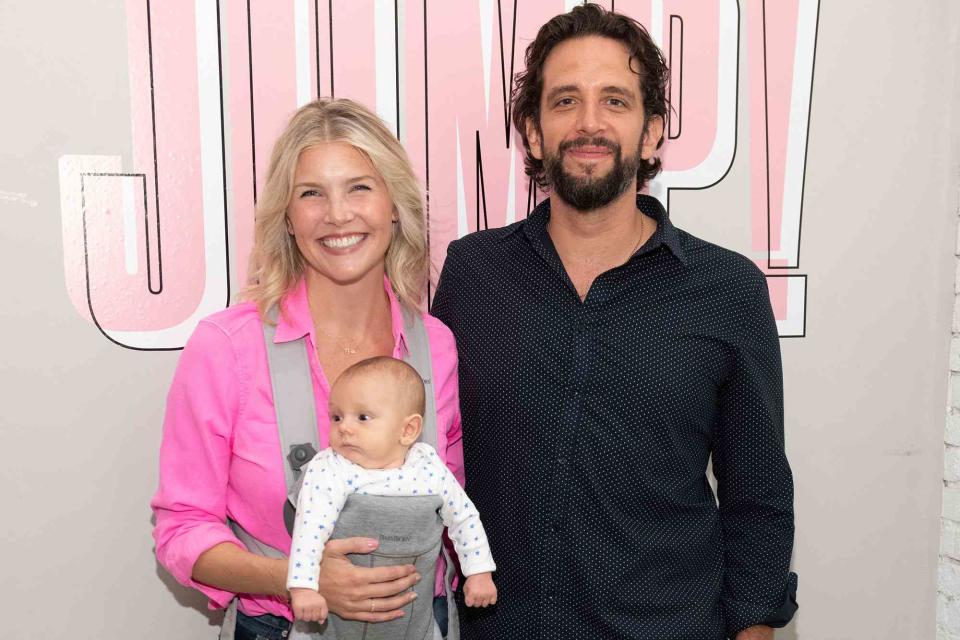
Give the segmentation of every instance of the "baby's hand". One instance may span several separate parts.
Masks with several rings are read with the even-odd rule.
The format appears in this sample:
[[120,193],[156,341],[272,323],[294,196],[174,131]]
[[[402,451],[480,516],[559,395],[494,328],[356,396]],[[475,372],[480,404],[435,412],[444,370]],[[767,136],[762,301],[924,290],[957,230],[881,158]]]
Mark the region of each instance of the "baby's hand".
[[497,590],[490,572],[485,572],[472,575],[466,578],[464,588],[465,602],[467,606],[476,607],[485,607],[496,604],[497,598]]
[[325,621],[328,614],[328,607],[325,598],[315,590],[303,588],[290,588],[291,602],[295,620],[314,621],[321,623]]

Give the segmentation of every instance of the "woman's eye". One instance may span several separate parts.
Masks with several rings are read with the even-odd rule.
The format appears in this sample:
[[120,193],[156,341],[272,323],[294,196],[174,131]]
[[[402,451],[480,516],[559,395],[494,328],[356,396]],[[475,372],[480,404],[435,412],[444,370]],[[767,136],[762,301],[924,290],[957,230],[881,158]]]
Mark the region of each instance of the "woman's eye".
[[319,196],[320,192],[314,189],[310,189],[303,191],[300,196],[302,198],[308,197]]
[[357,184],[359,185],[354,185],[351,189],[351,191],[370,191],[371,189],[368,185],[364,184]]

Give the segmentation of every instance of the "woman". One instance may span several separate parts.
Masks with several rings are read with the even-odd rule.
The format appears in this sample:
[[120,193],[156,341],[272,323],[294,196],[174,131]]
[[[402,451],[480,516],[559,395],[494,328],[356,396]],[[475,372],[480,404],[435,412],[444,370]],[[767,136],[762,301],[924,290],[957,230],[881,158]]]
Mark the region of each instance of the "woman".
[[[375,115],[354,101],[315,101],[299,109],[275,145],[265,185],[258,204],[250,287],[242,294],[243,302],[202,320],[182,353],[168,399],[160,461],[160,487],[152,502],[156,517],[155,537],[158,559],[180,582],[204,592],[213,608],[225,607],[239,596],[237,637],[281,637],[291,616],[285,586],[288,562],[249,553],[225,522],[228,516],[259,541],[288,553],[290,540],[281,515],[286,488],[262,326],[276,317],[275,342],[307,338],[320,448],[327,447],[329,424],[326,405],[331,384],[348,365],[375,355],[402,357],[405,351],[403,308],[419,313],[428,270],[423,202],[417,179],[399,142]],[[364,569],[354,567],[344,554],[372,552],[376,539],[352,538],[326,544],[319,587],[333,612],[344,618],[374,622],[396,618],[413,596],[406,590],[419,579],[411,566]],[[460,420],[457,391],[455,342],[449,330],[438,320],[422,314],[431,353],[437,420],[438,454],[463,483]]]

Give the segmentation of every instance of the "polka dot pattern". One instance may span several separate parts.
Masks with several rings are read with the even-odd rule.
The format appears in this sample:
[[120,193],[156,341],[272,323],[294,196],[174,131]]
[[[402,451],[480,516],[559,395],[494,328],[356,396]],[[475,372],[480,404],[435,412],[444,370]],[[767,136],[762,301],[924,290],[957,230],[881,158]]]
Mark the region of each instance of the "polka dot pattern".
[[[625,264],[600,275],[581,302],[545,230],[551,211],[546,200],[525,220],[507,227],[473,234],[450,244],[432,312],[450,327],[457,338],[467,490],[476,502],[498,562],[498,604],[490,609],[461,609],[463,639],[608,638],[719,640],[757,623],[786,624],[795,609],[796,576],[788,572],[793,540],[793,480],[783,447],[782,382],[779,342],[763,273],[748,259],[674,228],[657,200],[638,195],[637,207],[659,223],[653,237]],[[708,483],[706,471],[710,457],[719,484],[716,498]]]
[[430,445],[417,442],[409,451],[403,466],[395,469],[366,469],[347,460],[329,448],[318,453],[307,465],[297,504],[297,512],[292,539],[287,584],[288,588],[317,588],[323,548],[333,532],[337,519],[349,496],[353,494],[387,496],[438,496],[439,514],[457,553],[461,568],[465,575],[492,571],[496,569],[478,512],[453,475]]

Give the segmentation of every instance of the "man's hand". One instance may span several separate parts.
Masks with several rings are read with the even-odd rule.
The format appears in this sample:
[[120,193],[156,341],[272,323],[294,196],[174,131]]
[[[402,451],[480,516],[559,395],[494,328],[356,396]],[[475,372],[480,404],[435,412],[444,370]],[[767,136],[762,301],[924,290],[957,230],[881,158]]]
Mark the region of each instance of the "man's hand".
[[486,607],[497,603],[497,590],[491,576],[491,572],[484,572],[467,577],[464,586],[465,605],[473,607]]
[[313,621],[321,623],[325,621],[328,614],[328,608],[325,599],[318,592],[311,589],[301,588],[290,589],[291,605],[295,620]]
[[319,582],[319,592],[325,598],[330,611],[345,619],[369,622],[381,622],[395,619],[404,615],[402,609],[415,598],[416,594],[408,590],[422,578],[412,565],[403,565],[373,568],[365,568],[354,566],[346,555],[354,553],[367,554],[377,549],[378,540],[366,538],[347,538],[328,541],[324,547]]
[[740,631],[736,636],[735,640],[773,640],[774,636],[774,629],[768,626],[762,625],[757,625]]

